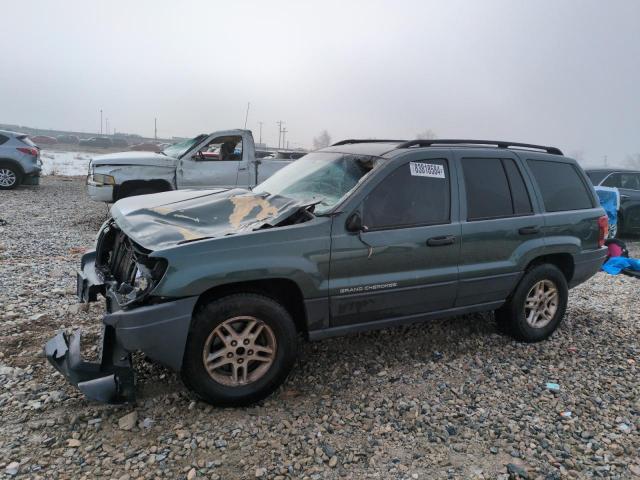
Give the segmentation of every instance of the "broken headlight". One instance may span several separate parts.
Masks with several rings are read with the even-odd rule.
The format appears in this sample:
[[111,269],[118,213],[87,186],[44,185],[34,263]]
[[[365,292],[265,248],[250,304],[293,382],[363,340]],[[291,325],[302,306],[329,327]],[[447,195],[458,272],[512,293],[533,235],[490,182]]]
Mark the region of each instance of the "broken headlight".
[[122,282],[115,292],[120,306],[127,306],[146,298],[151,292],[162,278],[167,268],[167,262],[163,259],[159,259],[145,258],[144,261],[136,261],[131,277],[129,282]]

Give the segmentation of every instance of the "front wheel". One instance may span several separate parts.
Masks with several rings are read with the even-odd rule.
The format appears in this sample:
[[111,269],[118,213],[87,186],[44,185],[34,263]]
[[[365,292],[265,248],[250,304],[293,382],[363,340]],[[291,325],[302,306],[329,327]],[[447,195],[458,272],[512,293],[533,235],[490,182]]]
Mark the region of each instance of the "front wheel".
[[508,302],[496,312],[496,319],[501,329],[518,340],[526,342],[536,342],[548,338],[557,328],[565,314],[568,300],[568,287],[564,274],[553,264],[541,264],[529,270],[523,277]]
[[258,294],[235,294],[213,301],[201,308],[194,316],[192,327],[187,340],[182,375],[184,383],[205,401],[217,406],[245,406],[265,398],[283,383],[293,366],[297,355],[298,338],[293,320],[285,308],[273,299]]

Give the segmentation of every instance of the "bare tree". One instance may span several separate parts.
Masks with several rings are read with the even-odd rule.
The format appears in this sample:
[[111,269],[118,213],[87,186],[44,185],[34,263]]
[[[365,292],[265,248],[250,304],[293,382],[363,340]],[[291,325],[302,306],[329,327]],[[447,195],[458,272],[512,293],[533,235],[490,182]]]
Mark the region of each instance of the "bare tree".
[[436,133],[432,130],[431,129],[427,129],[422,132],[417,134],[416,137],[418,139],[436,139],[437,137]]
[[331,145],[331,137],[327,130],[323,130],[318,137],[314,137],[313,142],[314,149],[319,149],[327,147]]

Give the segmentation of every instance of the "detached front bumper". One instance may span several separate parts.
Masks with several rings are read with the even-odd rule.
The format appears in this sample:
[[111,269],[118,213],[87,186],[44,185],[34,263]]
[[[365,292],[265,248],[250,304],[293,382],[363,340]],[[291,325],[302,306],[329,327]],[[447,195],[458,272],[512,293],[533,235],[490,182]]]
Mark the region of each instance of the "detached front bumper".
[[104,333],[102,356],[100,363],[90,363],[82,360],[80,350],[80,342],[81,334],[79,330],[70,337],[61,332],[47,342],[44,348],[47,360],[71,383],[76,386],[89,398],[100,402],[113,403],[131,402],[135,401],[135,380],[131,362],[131,355],[116,341],[113,329],[105,328]]
[[135,379],[131,359],[131,352],[142,351],[151,359],[177,371],[181,369],[184,350],[194,307],[198,297],[192,297],[125,310],[112,311],[118,308],[114,297],[95,271],[95,251],[84,255],[81,262],[82,271],[78,272],[77,295],[80,302],[95,301],[99,292],[106,297],[110,312],[103,317],[103,336],[100,362],[92,363],[83,361],[80,352],[81,331],[69,336],[61,332],[48,341],[44,348],[47,359],[68,381],[79,388],[88,398],[102,402],[112,403],[131,402],[135,400]]

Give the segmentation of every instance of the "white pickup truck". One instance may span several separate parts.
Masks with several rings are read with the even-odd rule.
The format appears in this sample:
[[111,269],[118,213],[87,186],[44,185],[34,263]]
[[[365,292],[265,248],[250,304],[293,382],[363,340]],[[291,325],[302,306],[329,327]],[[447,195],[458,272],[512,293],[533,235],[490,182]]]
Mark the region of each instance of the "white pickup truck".
[[91,160],[87,179],[88,193],[93,200],[111,203],[126,197],[186,188],[193,189],[216,187],[252,187],[264,180],[280,169],[289,164],[292,160],[264,159],[256,158],[255,146],[251,131],[236,129],[200,135],[194,138],[168,147],[160,153],[144,152],[124,152],[97,156]]

